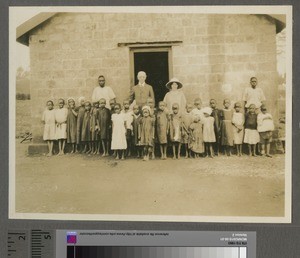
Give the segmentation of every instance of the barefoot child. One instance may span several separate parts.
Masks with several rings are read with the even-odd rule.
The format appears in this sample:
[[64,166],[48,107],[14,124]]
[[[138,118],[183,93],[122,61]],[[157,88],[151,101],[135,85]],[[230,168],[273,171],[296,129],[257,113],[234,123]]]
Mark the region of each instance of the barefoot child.
[[272,115],[268,113],[267,114],[267,109],[265,105],[263,105],[265,104],[261,105],[261,111],[262,113],[257,114],[257,129],[259,133],[260,137],[261,151],[262,155],[266,155],[268,157],[272,157],[272,155],[270,155],[270,144],[272,141],[272,134],[274,129],[274,125]]
[[[98,121],[99,123],[99,136],[100,140],[99,145],[102,144],[103,153],[102,156],[108,156],[109,154],[109,144],[111,125],[111,114],[109,109],[107,108],[106,107],[106,99],[102,98],[99,101]],[[100,150],[100,146],[98,146],[98,150]]]
[[59,151],[58,155],[63,155],[64,153],[65,144],[67,137],[67,120],[68,110],[64,107],[65,103],[66,102],[62,99],[59,99],[58,102],[58,109],[55,110],[56,131],[56,138],[58,141],[59,147]]
[[214,131],[214,118],[211,116],[212,110],[210,107],[205,107],[204,109],[203,107],[203,112],[204,116],[203,121],[203,139],[205,147],[205,154],[206,156],[210,156],[212,158],[214,157],[213,144],[214,142],[215,144],[216,139]]
[[67,102],[68,104],[67,124],[67,142],[69,145],[70,143],[72,147],[71,154],[72,154],[76,152],[76,141],[77,123],[77,113],[75,110],[75,101],[73,98],[69,98]]
[[191,149],[194,154],[194,158],[198,158],[200,153],[201,155],[204,151],[203,132],[203,124],[200,119],[200,116],[196,116],[192,119],[194,119],[193,123],[190,125],[189,129],[191,137]]
[[226,154],[229,156],[231,156],[231,150],[233,146],[233,128],[232,121],[233,111],[234,110],[230,109],[230,104],[231,104],[229,99],[224,99],[223,103],[224,107],[222,111],[221,112],[221,145],[224,146],[225,150],[225,154]]
[[[147,99],[147,106],[151,107],[150,108],[150,116],[154,118],[155,120],[156,113],[157,111],[155,107],[155,103],[153,98],[149,97]],[[152,157],[150,158],[155,159],[155,151],[156,135],[154,130],[154,137],[153,146]]]
[[216,141],[213,145],[214,150],[214,154],[217,156],[219,155],[220,147],[220,143],[221,133],[220,129],[221,125],[221,114],[220,116],[221,111],[217,108],[217,103],[215,99],[210,99],[210,106],[212,109],[212,113],[211,115],[214,119],[214,131],[215,133]]
[[173,159],[177,159],[176,158],[180,159],[181,141],[181,137],[182,121],[181,117],[179,114],[179,104],[175,103],[173,103],[172,108],[172,114],[170,114],[170,139],[172,143],[173,157]]
[[150,114],[151,110],[149,106],[144,106],[142,109],[143,116],[140,121],[139,132],[139,138],[141,145],[144,149],[144,161],[148,161],[149,160],[149,156],[152,155],[154,143],[154,136],[155,128],[154,130],[155,122],[155,118],[153,118]]
[[53,102],[54,101],[48,100],[46,104],[47,105],[47,109],[43,112],[42,120],[44,123],[44,127],[43,140],[47,141],[48,148],[48,152],[47,156],[52,156],[53,154],[53,143],[56,138],[55,135],[56,126],[55,123],[55,111],[53,108],[54,105]]
[[92,152],[91,139],[91,102],[87,101],[85,103],[85,111],[82,123],[82,129],[81,140],[84,144],[84,148],[82,152],[88,154]]
[[132,122],[132,144],[134,153],[137,155],[137,159],[138,158],[142,157],[142,151],[138,137],[138,133],[141,116],[140,114],[140,110],[138,105],[134,105],[133,107]]
[[99,148],[98,150],[99,142],[99,134],[98,136],[99,130],[99,123],[98,118],[99,102],[97,101],[95,102],[93,102],[93,106],[91,110],[91,119],[90,123],[91,129],[91,153],[94,154],[99,154]]
[[81,140],[82,132],[82,125],[83,119],[85,112],[85,98],[83,97],[79,97],[78,102],[79,102],[79,106],[76,110],[77,114],[77,124],[76,129],[77,127],[76,138],[77,148],[76,152],[84,150],[82,145],[83,145]]
[[256,153],[256,146],[259,141],[259,134],[257,130],[257,119],[256,108],[254,104],[249,105],[249,109],[245,116],[245,130],[244,143],[246,143],[248,144],[249,156],[257,156]]
[[114,115],[113,113],[111,117],[112,123],[112,134],[111,149],[115,151],[116,156],[115,159],[120,159],[120,155],[122,160],[126,159],[125,158],[125,151],[127,147],[126,134],[126,123],[125,119],[124,114],[121,114],[121,105],[117,102],[114,106]]
[[182,121],[181,140],[181,144],[183,147],[185,155],[185,158],[191,157],[190,143],[189,126],[192,124],[193,120],[193,116],[191,113],[193,106],[192,104],[187,104],[186,107],[186,111],[182,116]]
[[165,109],[166,109],[166,103],[162,101],[159,102],[158,111],[156,115],[156,130],[157,140],[160,148],[161,158],[161,159],[165,160],[167,157],[166,153],[167,151],[167,140],[169,128],[169,118],[167,113]]
[[233,114],[232,120],[233,128],[233,133],[234,143],[236,146],[237,157],[238,156],[242,156],[242,146],[244,134],[244,127],[243,129],[244,123],[244,115],[245,114],[241,113],[241,107],[242,109],[241,103],[237,102],[234,106],[235,111]]
[[132,110],[130,110],[130,104],[129,100],[124,100],[123,103],[123,109],[121,112],[124,116],[126,124],[126,137],[127,145],[126,156],[130,157],[131,155],[131,144],[132,138],[131,140],[132,134],[132,120],[133,122]]

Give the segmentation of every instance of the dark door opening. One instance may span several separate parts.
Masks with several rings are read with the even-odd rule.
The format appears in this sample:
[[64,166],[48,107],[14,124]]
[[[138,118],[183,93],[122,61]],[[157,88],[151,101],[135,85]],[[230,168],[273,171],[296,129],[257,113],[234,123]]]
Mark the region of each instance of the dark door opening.
[[146,83],[152,86],[154,91],[156,106],[159,101],[163,100],[164,97],[168,90],[165,86],[169,79],[169,51],[162,51],[154,52],[156,51],[146,52],[139,51],[137,52],[133,52],[134,77],[135,86],[138,82],[137,77],[137,73],[140,71],[145,71],[147,75]]

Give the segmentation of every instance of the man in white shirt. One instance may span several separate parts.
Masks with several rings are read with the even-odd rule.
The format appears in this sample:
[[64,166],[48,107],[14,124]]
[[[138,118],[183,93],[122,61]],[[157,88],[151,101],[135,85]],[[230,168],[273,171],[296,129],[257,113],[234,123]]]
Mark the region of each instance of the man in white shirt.
[[257,87],[257,78],[255,77],[251,77],[250,81],[251,87],[247,87],[245,90],[243,97],[243,101],[245,102],[245,109],[247,110],[251,104],[254,104],[257,110],[259,110],[262,104],[264,104],[264,103],[266,99],[263,91],[261,88]]
[[101,74],[98,78],[99,87],[95,87],[93,91],[92,98],[92,102],[96,102],[100,100],[102,98],[106,99],[106,108],[111,109],[110,104],[110,100],[115,100],[116,97],[111,87],[107,86],[105,86],[105,77],[102,75]]

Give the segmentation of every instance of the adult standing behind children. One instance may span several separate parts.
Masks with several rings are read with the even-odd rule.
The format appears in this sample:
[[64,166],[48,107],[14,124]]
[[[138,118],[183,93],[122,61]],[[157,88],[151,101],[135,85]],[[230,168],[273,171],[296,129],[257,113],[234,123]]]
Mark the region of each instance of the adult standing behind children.
[[115,100],[116,96],[111,87],[105,85],[105,77],[102,75],[101,74],[98,78],[98,82],[99,86],[95,87],[92,94],[92,103],[97,102],[102,98],[104,98],[106,101],[106,108],[111,109],[110,104],[109,105],[110,100]]
[[185,110],[186,106],[186,99],[184,93],[180,90],[183,86],[181,82],[176,78],[172,78],[166,85],[166,86],[169,90],[168,94],[167,92],[166,94],[163,101],[166,103],[168,111],[171,112],[172,112],[172,108],[173,104],[177,103],[179,107],[179,114],[183,114]]
[[145,105],[147,104],[147,100],[149,97],[153,99],[155,104],[155,99],[153,89],[151,85],[149,85],[145,82],[147,77],[146,73],[143,71],[139,71],[137,75],[138,83],[137,85],[133,86],[133,87],[130,94],[130,103],[134,103],[133,102],[135,99],[135,104],[139,106],[140,109]]
[[247,87],[245,90],[243,97],[243,101],[245,102],[245,108],[247,112],[251,104],[254,104],[256,108],[256,111],[259,111],[262,104],[264,104],[264,103],[266,99],[263,90],[259,87],[257,87],[258,81],[256,77],[251,77],[250,79],[250,83],[251,87]]

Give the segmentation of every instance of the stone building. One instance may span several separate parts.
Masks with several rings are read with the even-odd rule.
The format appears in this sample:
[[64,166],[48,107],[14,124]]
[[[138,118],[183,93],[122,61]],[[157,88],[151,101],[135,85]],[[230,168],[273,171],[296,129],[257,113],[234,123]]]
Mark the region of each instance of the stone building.
[[265,92],[270,112],[277,118],[277,101],[276,40],[276,34],[284,28],[285,24],[282,17],[266,15],[189,14],[127,13],[41,13],[17,28],[17,41],[29,46],[30,50],[31,82],[31,115],[32,131],[35,143],[41,142],[43,129],[41,122],[41,115],[48,99],[53,99],[56,105],[58,98],[63,98],[84,96],[90,98],[94,87],[98,86],[97,81],[98,75],[103,74],[106,78],[106,85],[111,86],[116,94],[119,103],[128,97],[131,88],[136,82],[137,71],[144,70],[148,75],[147,82],[153,86],[157,101],[163,99],[166,92],[165,83],[173,76],[179,78],[184,85],[183,90],[189,103],[196,97],[202,97],[203,105],[207,105],[210,98],[215,98],[218,102],[218,106],[222,108],[222,100],[229,97],[233,102],[241,101],[244,90],[249,84],[250,77],[255,75],[258,79],[258,84]]

